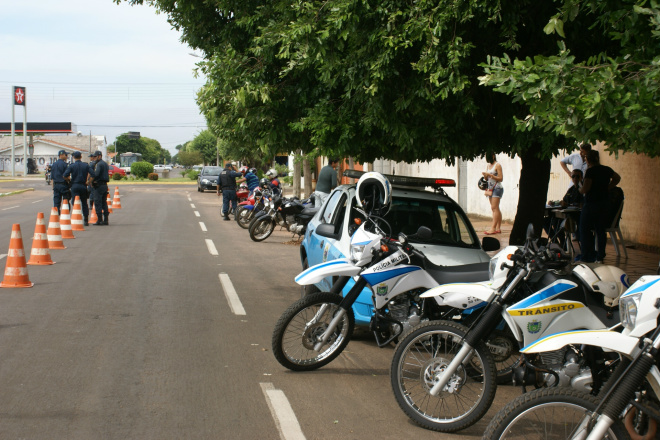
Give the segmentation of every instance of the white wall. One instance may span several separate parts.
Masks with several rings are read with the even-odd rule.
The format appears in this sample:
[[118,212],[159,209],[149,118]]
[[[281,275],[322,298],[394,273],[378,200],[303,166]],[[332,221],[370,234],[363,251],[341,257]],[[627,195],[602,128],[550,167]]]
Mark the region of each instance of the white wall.
[[[445,188],[446,193],[453,199],[458,202],[458,185],[459,180],[458,165],[450,166],[443,160],[435,160],[428,162],[416,162],[411,164],[386,160],[378,160],[373,163],[374,170],[386,174],[454,179],[457,183],[457,188]],[[503,154],[498,154],[497,161],[501,164],[504,176],[503,184],[504,194],[500,204],[504,220],[513,221],[517,210],[519,196],[518,192],[521,168],[521,159],[517,156],[512,158]],[[467,189],[466,206],[461,207],[468,213],[490,217],[491,213],[489,201],[478,188],[477,183],[482,174],[489,167],[484,158],[466,163],[467,177]],[[561,168],[559,162],[563,155],[552,160],[549,191],[547,195],[540,195],[545,201],[561,199],[564,195],[570,182],[568,176]]]

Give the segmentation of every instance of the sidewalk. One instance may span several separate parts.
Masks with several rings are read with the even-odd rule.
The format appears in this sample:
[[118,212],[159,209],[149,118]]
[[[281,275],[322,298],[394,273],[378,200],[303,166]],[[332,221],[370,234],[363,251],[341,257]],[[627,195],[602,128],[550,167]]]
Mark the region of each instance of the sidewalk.
[[[608,235],[608,239],[606,249],[606,257],[603,264],[617,266],[623,270],[629,277],[631,282],[634,282],[643,275],[656,274],[660,258],[660,254],[656,252],[647,251],[630,247],[626,247],[628,258],[626,259],[620,247],[621,256],[617,257],[616,252]],[[486,236],[483,232],[489,229],[492,222],[492,219],[468,215],[480,239]],[[513,224],[503,222],[501,227],[502,233],[491,236],[500,240],[501,249],[508,245],[511,231]],[[579,246],[576,241],[575,246],[579,250]],[[496,251],[488,254],[494,255]]]

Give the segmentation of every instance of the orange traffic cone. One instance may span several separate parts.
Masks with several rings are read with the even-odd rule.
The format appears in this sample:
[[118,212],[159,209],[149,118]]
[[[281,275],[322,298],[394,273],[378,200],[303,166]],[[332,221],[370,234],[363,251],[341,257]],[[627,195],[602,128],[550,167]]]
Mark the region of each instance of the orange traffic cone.
[[32,287],[33,283],[29,279],[26,263],[20,226],[19,224],[13,224],[3,282],[0,283],[0,287]]
[[72,230],[71,219],[69,208],[68,200],[64,199],[62,203],[60,219],[60,223],[62,235],[62,239],[74,239],[75,237]]
[[49,249],[66,249],[63,243],[62,234],[60,226],[60,220],[57,208],[53,207],[51,210],[51,213],[47,232]]
[[85,231],[83,224],[82,206],[80,198],[78,195],[76,195],[73,207],[73,211],[71,217],[71,226],[73,231]]
[[49,250],[49,245],[46,231],[46,227],[44,217],[44,213],[38,213],[32,245],[31,256],[27,263],[29,265],[50,265],[54,264],[51,258]]
[[113,213],[112,205],[112,201],[108,192],[106,203],[107,203],[108,211],[108,213]]
[[95,206],[93,206],[90,210],[89,223],[92,224],[96,223],[98,221],[98,217],[96,213]]
[[120,209],[122,208],[121,204],[119,191],[117,186],[115,189],[113,200],[112,203],[112,208],[115,209]]

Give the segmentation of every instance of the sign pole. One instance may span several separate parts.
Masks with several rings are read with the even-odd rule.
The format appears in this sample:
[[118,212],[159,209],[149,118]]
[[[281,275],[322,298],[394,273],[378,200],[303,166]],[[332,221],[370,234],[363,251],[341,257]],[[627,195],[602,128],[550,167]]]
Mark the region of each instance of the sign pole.
[[[11,176],[15,178],[15,151],[14,153],[15,145],[15,96],[12,99],[12,108],[11,131],[11,169],[12,173]],[[15,88],[12,88],[12,94],[16,93],[15,92]]]
[[23,146],[24,150],[23,157],[23,164],[24,168],[23,177],[26,177],[28,173],[27,149],[27,108],[26,103],[23,107],[24,118],[23,119]]

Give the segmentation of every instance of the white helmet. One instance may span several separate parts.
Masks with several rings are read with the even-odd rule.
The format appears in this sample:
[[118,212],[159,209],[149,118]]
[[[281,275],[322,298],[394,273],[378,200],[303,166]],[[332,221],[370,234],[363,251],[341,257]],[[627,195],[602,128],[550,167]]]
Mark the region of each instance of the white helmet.
[[276,177],[278,173],[277,172],[275,169],[271,168],[266,172],[266,176],[272,179]]
[[390,209],[392,198],[392,188],[389,181],[383,174],[376,172],[367,172],[359,178],[356,188],[357,205],[363,209],[368,213],[380,216],[386,215]]

